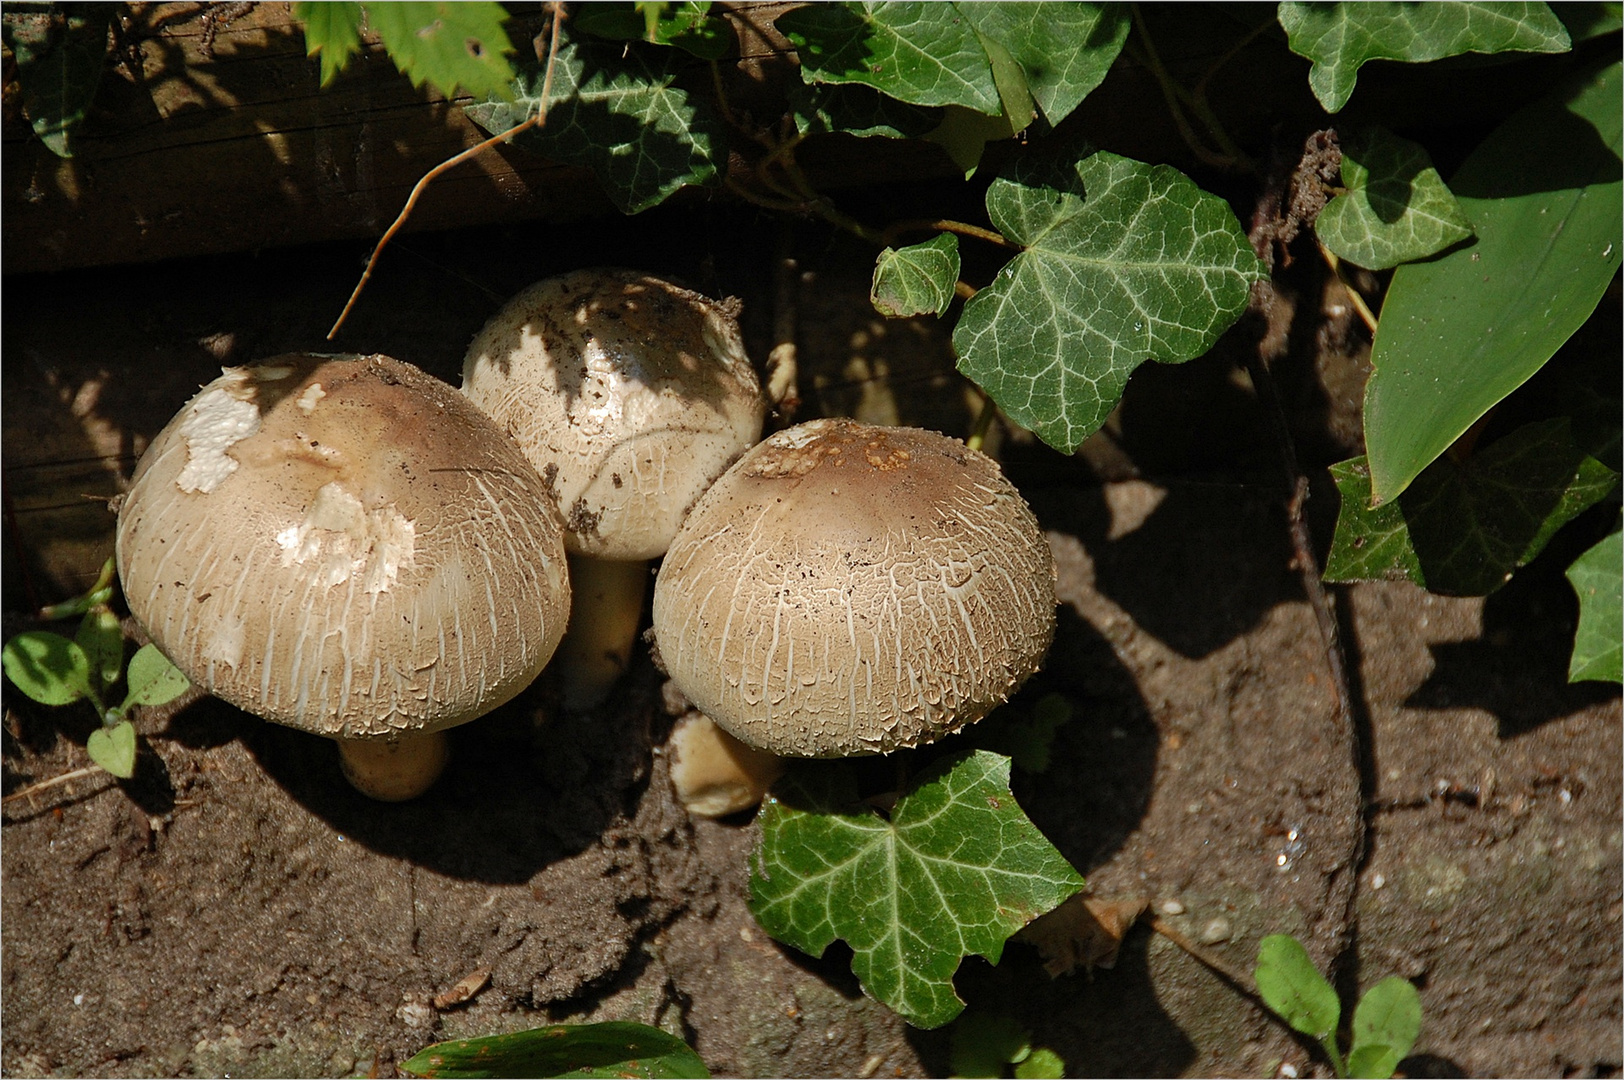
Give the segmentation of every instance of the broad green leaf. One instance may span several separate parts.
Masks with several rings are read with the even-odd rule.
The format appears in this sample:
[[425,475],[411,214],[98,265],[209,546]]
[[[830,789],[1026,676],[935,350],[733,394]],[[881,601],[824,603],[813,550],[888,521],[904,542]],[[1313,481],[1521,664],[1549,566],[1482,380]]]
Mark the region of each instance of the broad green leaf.
[[1111,3],[1040,2],[1028,3],[963,3],[957,7],[983,37],[1001,45],[1022,71],[1026,88],[1051,127],[1065,119],[1103,80],[1122,49],[1131,24],[1126,5]]
[[431,1044],[400,1066],[410,1075],[456,1080],[499,1077],[700,1078],[710,1076],[699,1056],[683,1041],[656,1028],[632,1022],[617,1021],[593,1024],[549,1026],[500,1035]]
[[1499,589],[1516,569],[1536,557],[1559,527],[1613,492],[1619,476],[1576,446],[1566,417],[1525,425],[1479,450],[1462,465],[1447,457],[1432,464],[1396,502],[1369,508],[1369,467],[1363,458],[1340,463],[1331,470],[1343,499],[1324,577],[1335,582],[1405,576],[1434,592],[1481,596]]
[[1438,174],[1424,148],[1378,127],[1343,138],[1341,175],[1348,193],[1335,196],[1320,213],[1314,228],[1319,239],[1337,256],[1367,269],[1385,269],[1434,254],[1472,235],[1471,224]]
[[1013,1073],[1018,1080],[1061,1080],[1066,1075],[1064,1060],[1054,1051],[1047,1048],[1037,1048],[1025,1060],[1017,1063]]
[[818,3],[791,10],[774,22],[797,49],[804,82],[868,85],[899,100],[916,105],[961,105],[990,115],[999,113],[1001,105],[991,65],[974,29],[953,4],[914,2],[864,2],[856,3]]
[[[1348,1060],[1350,1077],[1387,1080],[1410,1051],[1419,1035],[1422,1017],[1422,1007],[1418,991],[1411,983],[1397,976],[1389,976],[1367,991],[1356,1006],[1352,1023],[1352,1044]],[[1380,1049],[1380,1054],[1371,1049],[1361,1056],[1366,1047]]]
[[1250,285],[1264,273],[1229,206],[1170,167],[1148,165],[1086,147],[1073,153],[1047,154],[1019,161],[990,185],[985,201],[994,226],[1007,238],[1027,247],[966,305],[953,336],[960,370],[986,390],[1012,419],[1067,454],[1103,424],[1135,368],[1147,359],[1179,363],[1204,353],[1247,307]]
[[1005,115],[987,115],[975,110],[955,105],[944,107],[940,125],[925,135],[924,140],[940,145],[967,179],[971,178],[979,166],[986,144],[1011,138],[1018,130]]
[[1335,1033],[1340,1016],[1340,1004],[1335,991],[1316,969],[1304,948],[1293,936],[1276,934],[1264,937],[1260,945],[1258,962],[1254,975],[1259,994],[1267,1006],[1297,1031],[1322,1041]]
[[1616,530],[1584,553],[1567,569],[1566,575],[1579,597],[1580,613],[1569,673],[1570,682],[1593,680],[1624,682],[1624,592],[1624,535]]
[[6,10],[0,20],[6,45],[13,51],[24,110],[34,131],[55,155],[72,158],[74,139],[99,86],[109,45],[109,23],[111,8],[98,5],[67,4],[50,11]]
[[[681,62],[679,53],[636,44],[609,46],[575,42],[559,49],[545,127],[521,132],[513,142],[554,161],[590,167],[617,208],[631,215],[656,205],[684,186],[715,184],[727,159],[721,123],[705,104],[672,84]],[[493,101],[467,108],[467,115],[493,134],[515,127],[538,107],[544,74],[541,65],[526,63],[517,78],[514,102]]]
[[[725,55],[734,43],[734,34],[728,21],[720,15],[711,16],[709,1],[663,4],[656,10],[629,2],[598,2],[578,5],[573,9],[571,25],[580,31],[615,40],[641,40],[654,44],[674,46],[702,59],[715,60]],[[651,9],[654,15],[651,39],[648,14]]]
[[1624,172],[1619,155],[1624,136],[1620,65],[1616,63],[1512,116],[1471,155],[1449,185],[1476,232],[1476,240],[1429,261],[1402,265],[1394,272],[1373,347],[1374,372],[1366,388],[1364,423],[1375,500],[1385,503],[1400,494],[1419,473],[1486,412],[1535,373],[1591,314],[1620,265],[1624,239]]
[[877,258],[872,281],[870,299],[875,309],[888,318],[904,318],[927,313],[939,316],[946,312],[953,299],[960,270],[960,261],[957,237],[950,233],[943,233],[927,241],[899,249],[885,248]]
[[329,2],[313,2],[302,0],[292,5],[292,15],[303,24],[308,56],[320,55],[321,85],[325,87],[347,64],[350,57],[359,51],[361,43],[360,30],[363,16],[361,3],[336,0]]
[[457,87],[475,97],[510,95],[513,70],[506,55],[514,50],[502,26],[508,16],[500,4],[489,0],[449,2],[366,3],[367,20],[396,65],[417,87],[428,81],[448,99],[456,96]]
[[123,635],[119,619],[109,610],[103,608],[86,612],[74,639],[86,657],[93,687],[98,693],[118,680],[123,670]]
[[1358,69],[1367,61],[1381,59],[1420,63],[1470,52],[1493,53],[1508,51],[1565,52],[1571,47],[1567,31],[1545,3],[1381,2],[1281,2],[1277,18],[1287,34],[1290,50],[1312,61],[1309,84],[1325,109],[1334,114],[1344,106],[1354,90]]
[[136,704],[154,706],[168,703],[187,690],[191,684],[185,675],[154,645],[150,643],[139,648],[129,663],[127,678],[128,692],[120,710],[125,710]]
[[848,765],[810,764],[792,771],[763,805],[762,837],[751,875],[751,910],[769,935],[817,957],[838,937],[854,950],[853,968],[867,993],[891,1007],[912,1025],[929,1029],[949,1022],[964,1009],[951,984],[962,958],[973,953],[996,963],[1009,935],[1083,888],[1084,881],[1028,820],[1009,790],[1009,759],[980,750],[943,758],[919,775],[898,798],[888,819],[858,800]]
[[30,631],[18,635],[7,641],[0,655],[5,673],[20,690],[36,702],[47,705],[64,705],[76,701],[90,693],[91,669],[89,660],[78,644],[60,635],[44,631]]
[[133,776],[136,759],[136,733],[132,723],[126,719],[111,727],[98,728],[91,733],[86,742],[86,751],[91,761],[109,773],[122,779],[128,779]]
[[1553,9],[1565,26],[1574,44],[1624,29],[1624,6],[1617,2],[1573,2],[1560,3]]
[[992,1078],[1003,1077],[1006,1065],[1025,1060],[1031,1053],[1031,1033],[1020,1022],[1009,1016],[972,1011],[964,1013],[953,1025],[949,1042],[949,1062],[952,1076],[964,1078]]
[[942,122],[943,109],[906,104],[866,86],[858,85],[810,85],[802,83],[791,85],[787,90],[787,98],[798,132],[803,136],[839,132],[861,137],[917,138],[924,135]]

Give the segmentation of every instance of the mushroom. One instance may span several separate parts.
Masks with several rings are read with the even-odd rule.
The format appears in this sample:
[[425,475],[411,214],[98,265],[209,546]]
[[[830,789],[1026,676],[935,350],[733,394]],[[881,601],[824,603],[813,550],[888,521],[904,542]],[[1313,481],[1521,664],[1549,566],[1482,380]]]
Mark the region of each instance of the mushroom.
[[831,419],[800,424],[771,436],[742,457],[696,504],[662,562],[653,598],[654,637],[665,671],[691,703],[748,746],[786,756],[833,757],[877,753],[928,743],[980,718],[1009,696],[1042,663],[1055,629],[1055,561],[1031,511],[990,458],[938,433]]
[[629,662],[647,586],[647,560],[663,554],[688,510],[715,478],[760,437],[767,405],[737,329],[738,301],[719,302],[636,270],[588,269],[538,282],[514,297],[478,332],[465,357],[463,391],[511,434],[551,487],[564,514],[575,602],[560,658],[565,706],[586,709],[600,702]]
[[202,389],[158,435],[141,459],[119,513],[116,559],[131,612],[155,642],[195,684],[252,714],[338,740],[347,777],[363,792],[386,801],[412,798],[432,784],[445,760],[444,729],[474,719],[512,698],[539,674],[562,636],[570,599],[560,523],[535,470],[499,428],[450,386],[390,357],[290,354],[226,372]]
[[782,757],[751,748],[716,725],[713,720],[697,710],[690,710],[677,720],[666,745],[672,784],[681,805],[694,816],[716,818],[742,811],[759,804],[769,788],[785,771]]

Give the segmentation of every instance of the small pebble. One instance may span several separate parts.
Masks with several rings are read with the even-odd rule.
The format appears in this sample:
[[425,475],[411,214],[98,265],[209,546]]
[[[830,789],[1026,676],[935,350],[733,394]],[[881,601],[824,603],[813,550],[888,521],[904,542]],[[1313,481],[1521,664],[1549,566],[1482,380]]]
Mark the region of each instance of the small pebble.
[[1370,884],[1373,890],[1378,890],[1384,887],[1386,883],[1384,874],[1377,873],[1372,876]]
[[1182,915],[1186,909],[1182,903],[1176,900],[1166,900],[1160,906],[1161,913],[1168,916],[1175,916]]
[[1225,916],[1218,916],[1207,922],[1201,931],[1200,938],[1201,943],[1210,945],[1227,941],[1232,935],[1232,929],[1230,921]]

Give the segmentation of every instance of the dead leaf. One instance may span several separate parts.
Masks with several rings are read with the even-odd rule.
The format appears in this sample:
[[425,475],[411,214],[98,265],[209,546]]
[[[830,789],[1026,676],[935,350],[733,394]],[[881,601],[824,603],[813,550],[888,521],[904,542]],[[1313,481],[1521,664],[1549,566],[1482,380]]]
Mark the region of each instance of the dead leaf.
[[488,983],[491,973],[490,967],[482,967],[466,975],[445,992],[433,998],[432,1003],[436,1009],[441,1010],[467,1002]]
[[1089,974],[1095,967],[1107,969],[1114,967],[1122,940],[1149,905],[1143,898],[1119,898],[1085,897],[1080,894],[1072,897],[1055,909],[1024,927],[1017,936],[1036,947],[1051,978],[1073,973],[1080,968]]

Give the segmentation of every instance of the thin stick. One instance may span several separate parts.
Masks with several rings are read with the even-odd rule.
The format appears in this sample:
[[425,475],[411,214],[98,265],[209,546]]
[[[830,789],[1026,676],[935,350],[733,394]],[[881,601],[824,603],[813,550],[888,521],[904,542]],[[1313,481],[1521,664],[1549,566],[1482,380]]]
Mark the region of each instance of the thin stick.
[[1351,303],[1372,335],[1376,333],[1378,324],[1375,316],[1359,291],[1350,280],[1342,261],[1321,242],[1316,241],[1322,257],[1335,274],[1349,296]]
[[899,222],[887,228],[884,234],[888,242],[903,233],[917,231],[938,231],[954,233],[978,239],[1020,252],[1024,248],[996,231],[971,224],[948,219],[917,219]]
[[325,337],[331,341],[344,323],[372,274],[382,250],[402,227],[429,183],[445,172],[488,148],[510,140],[523,131],[544,126],[559,44],[563,5],[558,2],[553,9],[552,36],[537,113],[511,128],[457,154],[429,170],[412,189],[401,212],[376,245],[360,279],[335,323]]
[[98,766],[93,765],[76,769],[47,780],[32,784],[0,799],[0,804],[8,804],[36,794],[44,790],[69,781],[106,772]]

